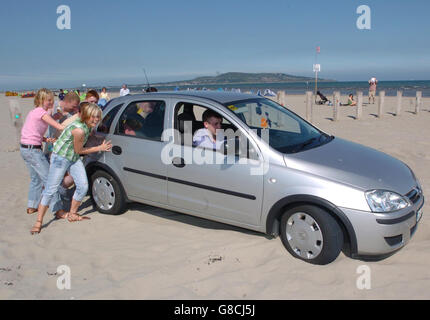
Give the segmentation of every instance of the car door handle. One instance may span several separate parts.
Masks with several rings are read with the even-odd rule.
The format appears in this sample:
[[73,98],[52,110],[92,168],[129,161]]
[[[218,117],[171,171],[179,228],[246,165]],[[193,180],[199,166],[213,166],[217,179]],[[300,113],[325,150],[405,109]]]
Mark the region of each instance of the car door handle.
[[182,158],[177,157],[172,160],[172,164],[176,167],[181,168],[185,167],[185,162],[183,158]]
[[112,149],[112,153],[116,155],[120,155],[122,152],[122,151],[121,147],[117,146],[113,146]]

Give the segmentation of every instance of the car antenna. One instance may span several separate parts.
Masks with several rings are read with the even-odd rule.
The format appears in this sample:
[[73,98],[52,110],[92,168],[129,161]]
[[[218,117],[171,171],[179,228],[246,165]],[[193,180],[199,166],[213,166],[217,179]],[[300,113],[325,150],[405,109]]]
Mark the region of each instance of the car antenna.
[[145,68],[142,68],[144,72],[147,83],[147,87],[146,89],[147,91],[150,87],[150,86],[146,73]]

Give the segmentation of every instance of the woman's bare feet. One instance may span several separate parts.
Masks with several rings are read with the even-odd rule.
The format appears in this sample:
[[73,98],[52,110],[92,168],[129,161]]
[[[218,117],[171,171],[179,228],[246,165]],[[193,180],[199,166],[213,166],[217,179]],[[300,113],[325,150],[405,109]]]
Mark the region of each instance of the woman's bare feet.
[[58,210],[55,214],[56,218],[59,219],[64,219],[68,217],[68,213],[63,210]]
[[38,234],[40,233],[42,226],[42,222],[41,220],[37,220],[37,221],[33,227],[30,231],[31,234],[33,235],[37,233]]
[[82,216],[76,213],[69,212],[67,215],[67,218],[69,222],[73,222],[85,220],[90,220],[90,218],[85,216]]
[[38,209],[36,208],[27,208],[27,214],[32,214],[38,211]]

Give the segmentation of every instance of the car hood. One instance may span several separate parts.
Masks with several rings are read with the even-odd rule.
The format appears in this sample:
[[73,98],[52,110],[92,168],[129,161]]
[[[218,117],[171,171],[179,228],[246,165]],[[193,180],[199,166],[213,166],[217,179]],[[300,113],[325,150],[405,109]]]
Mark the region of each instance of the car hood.
[[377,189],[383,189],[393,191],[403,195],[409,192],[417,184],[409,168],[402,162],[384,153],[362,145],[338,138],[335,138],[330,142],[321,146],[295,154],[287,154],[284,156],[285,162],[288,167],[359,188],[364,190]]

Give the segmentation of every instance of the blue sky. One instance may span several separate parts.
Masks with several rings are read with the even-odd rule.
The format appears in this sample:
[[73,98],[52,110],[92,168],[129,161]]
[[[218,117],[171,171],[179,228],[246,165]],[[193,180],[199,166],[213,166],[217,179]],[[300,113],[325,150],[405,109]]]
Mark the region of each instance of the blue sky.
[[[204,0],[110,1],[50,0],[26,1],[3,1],[0,13],[0,90],[46,87],[77,87],[85,82],[88,86],[146,82],[141,68],[145,68],[151,82],[189,79],[197,76],[228,72],[280,72],[313,77],[312,65],[315,61],[315,47],[322,47],[317,60],[321,65],[320,77],[341,80],[365,80],[374,75],[383,80],[430,80],[430,40],[428,42],[430,2],[421,0],[329,0],[325,1],[271,0],[262,1],[246,0],[212,1]],[[68,5],[71,10],[71,30],[57,30],[57,7],[61,5]],[[359,16],[356,12],[359,5],[368,5],[371,10],[371,30],[359,30],[355,24]]]

